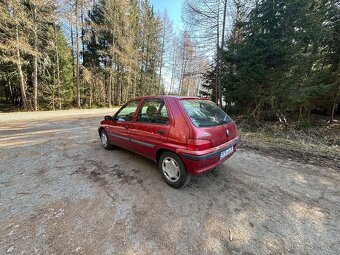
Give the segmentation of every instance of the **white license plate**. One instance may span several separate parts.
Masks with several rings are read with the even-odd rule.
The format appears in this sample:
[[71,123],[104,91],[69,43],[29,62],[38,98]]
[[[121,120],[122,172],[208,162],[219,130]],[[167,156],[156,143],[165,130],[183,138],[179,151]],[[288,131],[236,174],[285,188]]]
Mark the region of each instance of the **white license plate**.
[[233,152],[233,146],[225,150],[220,153],[220,160],[229,155]]

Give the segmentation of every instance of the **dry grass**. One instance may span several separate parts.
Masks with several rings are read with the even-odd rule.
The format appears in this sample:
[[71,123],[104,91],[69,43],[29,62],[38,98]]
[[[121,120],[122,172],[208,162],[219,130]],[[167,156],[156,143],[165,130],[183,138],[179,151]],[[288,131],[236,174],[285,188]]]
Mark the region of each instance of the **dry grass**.
[[277,156],[295,159],[301,161],[317,164],[321,166],[335,166],[336,168],[340,168],[339,164],[340,160],[340,122],[336,121],[335,123],[322,126],[320,125],[310,126],[306,128],[301,128],[298,123],[289,125],[281,125],[277,123],[267,123],[260,126],[240,124],[239,131],[242,142],[242,146]]

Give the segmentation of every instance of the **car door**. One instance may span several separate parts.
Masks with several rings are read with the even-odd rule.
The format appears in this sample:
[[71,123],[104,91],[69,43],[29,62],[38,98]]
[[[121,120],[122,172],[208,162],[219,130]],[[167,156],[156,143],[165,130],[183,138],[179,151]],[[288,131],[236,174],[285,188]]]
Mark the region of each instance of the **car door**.
[[136,118],[133,122],[130,127],[130,133],[131,145],[135,151],[141,154],[150,158],[154,159],[156,155],[156,151],[159,145],[167,140],[170,128],[169,108],[168,110],[165,100],[162,98],[149,98],[144,100],[139,108]]
[[134,117],[136,110],[138,107],[140,100],[134,100],[130,101],[126,104],[114,115],[113,120],[106,128],[111,143],[129,149],[130,145],[131,145],[130,140],[129,129],[131,125],[133,117]]

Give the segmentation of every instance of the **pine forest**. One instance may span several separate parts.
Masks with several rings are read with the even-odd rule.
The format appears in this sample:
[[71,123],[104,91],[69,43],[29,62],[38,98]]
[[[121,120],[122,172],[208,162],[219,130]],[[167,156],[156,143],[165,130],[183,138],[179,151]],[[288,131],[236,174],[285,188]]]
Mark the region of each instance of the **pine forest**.
[[181,14],[182,27],[175,25],[165,10],[160,12],[147,0],[0,0],[0,111],[31,111],[120,106],[133,97],[152,95],[175,95],[209,97],[225,110],[237,114],[251,114],[257,121],[267,116],[290,115],[297,119],[309,119],[312,112],[322,113],[332,120],[340,111],[340,3],[335,0],[183,0]]

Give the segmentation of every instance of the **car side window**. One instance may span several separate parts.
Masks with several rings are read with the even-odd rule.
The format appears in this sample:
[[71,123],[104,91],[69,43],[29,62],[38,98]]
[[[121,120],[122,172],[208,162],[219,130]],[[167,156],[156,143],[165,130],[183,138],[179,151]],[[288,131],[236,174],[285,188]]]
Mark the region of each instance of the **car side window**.
[[168,124],[169,120],[165,103],[163,99],[145,99],[143,103],[141,108],[138,114],[136,122],[142,123],[163,124]]
[[133,116],[138,106],[140,101],[138,100],[134,100],[130,102],[124,107],[119,111],[115,118],[115,120],[120,121],[132,121]]

